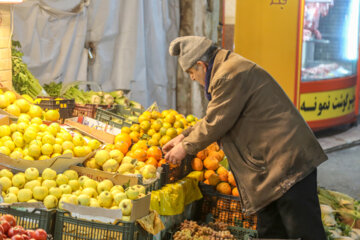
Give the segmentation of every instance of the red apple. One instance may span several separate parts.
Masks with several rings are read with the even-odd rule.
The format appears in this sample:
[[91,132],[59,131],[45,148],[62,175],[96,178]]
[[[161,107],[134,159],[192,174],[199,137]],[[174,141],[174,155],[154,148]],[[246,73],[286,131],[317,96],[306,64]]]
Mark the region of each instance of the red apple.
[[16,221],[14,217],[15,216],[9,215],[11,214],[7,214],[2,216],[1,215],[0,220],[6,220],[11,226],[15,226],[16,225]]
[[35,234],[33,238],[35,238],[37,240],[47,240],[47,234],[45,230],[41,229],[37,229],[36,231],[35,229]]

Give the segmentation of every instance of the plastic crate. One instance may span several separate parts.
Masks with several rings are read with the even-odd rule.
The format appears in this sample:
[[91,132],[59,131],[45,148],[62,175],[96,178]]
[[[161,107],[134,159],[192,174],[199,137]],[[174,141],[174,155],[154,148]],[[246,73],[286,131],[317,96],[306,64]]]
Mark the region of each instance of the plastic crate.
[[201,216],[201,220],[205,221],[209,219],[226,223],[232,226],[243,227],[243,228],[256,230],[257,222],[257,215],[248,215],[242,212],[242,207],[239,198],[237,197],[222,194],[216,191],[214,187],[203,183],[199,183],[203,196],[201,207],[199,210],[200,212],[198,216]]
[[191,166],[191,162],[193,158],[193,156],[191,156],[187,155],[184,159],[179,166],[173,167],[172,168],[170,164],[164,164],[160,167],[164,168],[162,170],[160,180],[161,178],[161,186],[163,186],[167,184],[173,183],[183,178],[189,174],[192,170]]
[[26,229],[34,229],[41,228],[45,230],[48,234],[52,234],[54,230],[55,224],[55,222],[56,210],[50,210],[38,209],[28,210],[19,208],[15,208],[7,206],[0,206],[0,216],[7,214],[10,214],[14,216],[16,220],[17,224],[25,228]]
[[115,105],[113,108],[109,109],[99,109],[96,113],[95,119],[105,123],[109,125],[120,129],[123,127],[129,127],[133,124],[139,123],[136,121],[132,121],[126,117],[129,116],[139,116],[134,113],[136,112],[140,115],[142,112],[142,110],[136,109],[125,109],[124,106],[119,105]]
[[70,118],[73,116],[73,112],[75,107],[75,103],[74,99],[65,99],[49,97],[38,97],[35,101],[36,104],[41,107],[44,111],[51,110],[58,110],[60,115],[60,118],[63,122],[66,118]]
[[77,117],[78,116],[87,116],[92,118],[96,118],[95,117],[97,110],[106,109],[112,108],[111,107],[111,105],[106,105],[88,104],[75,104],[75,107],[73,112],[73,116]]
[[85,240],[105,240],[103,239],[112,240],[118,239],[127,240],[150,240],[151,235],[145,231],[135,222],[128,222],[120,221],[116,224],[110,224],[92,221],[85,220],[71,217],[69,213],[64,211],[58,211],[56,218],[56,222],[54,236],[55,240],[76,240],[80,239]]
[[143,185],[146,189],[146,193],[148,193],[152,191],[158,190],[163,186],[162,183],[161,179],[161,175],[160,173],[160,178],[154,181],[155,182],[148,183],[144,182],[143,179],[142,175],[139,175],[138,178],[138,183],[139,185]]
[[256,230],[248,229],[240,227],[229,226],[228,228],[231,233],[235,238],[235,239],[244,240],[250,240],[254,238],[258,237],[258,234]]

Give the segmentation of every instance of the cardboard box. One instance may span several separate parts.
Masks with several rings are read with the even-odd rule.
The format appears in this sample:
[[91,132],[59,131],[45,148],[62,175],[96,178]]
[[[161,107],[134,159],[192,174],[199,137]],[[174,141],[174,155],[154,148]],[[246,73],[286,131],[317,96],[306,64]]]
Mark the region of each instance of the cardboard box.
[[[75,205],[67,203],[63,203],[63,209],[69,211],[72,217],[75,217],[91,221],[95,220],[100,221],[106,223],[113,223],[122,218],[122,213],[121,209],[111,209],[92,207],[83,206],[79,205]],[[148,215],[150,212],[150,206],[151,194],[149,194],[144,197],[140,198],[141,199],[132,200],[133,205],[130,217],[130,221],[132,222],[138,219]]]
[[115,127],[111,126],[107,124],[92,118],[85,116],[80,116],[78,117],[70,118],[67,120],[80,123],[91,128],[94,128],[101,131],[104,131],[110,134],[115,135],[121,133],[121,130]]
[[113,144],[114,142],[115,136],[109,133],[102,130],[97,129],[72,120],[73,118],[71,119],[67,119],[65,120],[65,124],[72,127],[73,128],[81,131],[85,133],[90,137],[97,139],[105,143]]
[[95,169],[88,168],[76,166],[72,166],[69,168],[78,172],[79,176],[84,176],[82,175],[88,176],[88,177],[97,181],[101,181],[107,179],[111,180],[115,185],[125,185],[129,184],[129,186],[136,185],[139,183],[138,178],[135,176],[122,175],[117,173],[111,173]]
[[[113,209],[95,208],[91,207],[81,206],[70,204],[64,204],[63,208],[71,213],[73,217],[77,217],[82,218],[88,220],[96,220],[104,222],[113,222],[118,219],[121,219],[122,215],[121,210],[117,209]],[[85,175],[92,179],[99,181],[106,179],[108,179],[112,181],[114,185],[118,185],[131,184],[129,186],[136,185],[138,180],[137,177],[109,173],[93,169],[75,166],[71,166],[70,169],[75,170],[81,176]],[[148,215],[150,212],[150,206],[151,194],[149,194],[144,197],[136,200],[132,200],[133,206],[130,218],[130,221],[135,221],[135,220]]]
[[3,167],[8,168],[16,172],[24,172],[27,168],[32,167],[36,168],[41,172],[46,168],[51,168],[58,173],[63,172],[71,167],[69,166],[80,164],[89,158],[93,156],[94,152],[93,152],[84,157],[79,157],[75,158],[70,154],[64,154],[57,157],[44,160],[36,160],[34,161],[22,159],[13,159],[6,155],[0,153],[0,163]]

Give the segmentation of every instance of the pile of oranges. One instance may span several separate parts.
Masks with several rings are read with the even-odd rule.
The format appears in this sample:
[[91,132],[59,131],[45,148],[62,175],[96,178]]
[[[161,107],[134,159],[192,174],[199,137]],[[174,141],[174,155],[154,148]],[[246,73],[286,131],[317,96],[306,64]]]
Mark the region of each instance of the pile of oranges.
[[179,134],[186,128],[195,124],[197,120],[193,115],[188,115],[186,118],[174,110],[165,110],[161,112],[155,111],[150,112],[146,111],[139,116],[139,124],[134,124],[129,127],[123,127],[120,134],[115,137],[114,144],[107,144],[104,149],[110,151],[116,149],[120,151],[124,156],[128,156],[139,161],[158,167],[166,163],[161,148],[164,145]]
[[150,112],[146,111],[139,116],[139,124],[134,124],[129,127],[124,127],[121,129],[121,133],[128,134],[133,143],[136,143],[141,140],[145,140],[148,146],[158,146],[162,147],[164,145],[173,138],[180,134],[186,128],[195,124],[197,120],[193,115],[188,115],[186,118],[181,114],[174,110],[170,109],[171,110],[165,110],[161,112],[155,111]]
[[213,143],[205,149],[197,153],[196,157],[192,161],[191,165],[193,170],[198,171],[203,171],[203,178],[204,183],[210,185],[215,186],[217,191],[223,194],[228,195],[239,196],[239,194],[233,174],[224,167],[219,164],[225,156],[223,151],[219,147],[217,143]]

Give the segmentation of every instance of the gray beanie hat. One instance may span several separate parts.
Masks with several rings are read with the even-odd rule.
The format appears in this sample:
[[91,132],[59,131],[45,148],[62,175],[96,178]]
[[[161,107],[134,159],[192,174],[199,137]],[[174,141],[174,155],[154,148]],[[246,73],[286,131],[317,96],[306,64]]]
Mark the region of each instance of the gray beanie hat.
[[179,37],[175,39],[170,43],[169,52],[171,56],[179,56],[178,59],[180,65],[185,72],[192,67],[206,52],[211,46],[213,42],[205,37],[195,36],[185,36],[183,37]]

